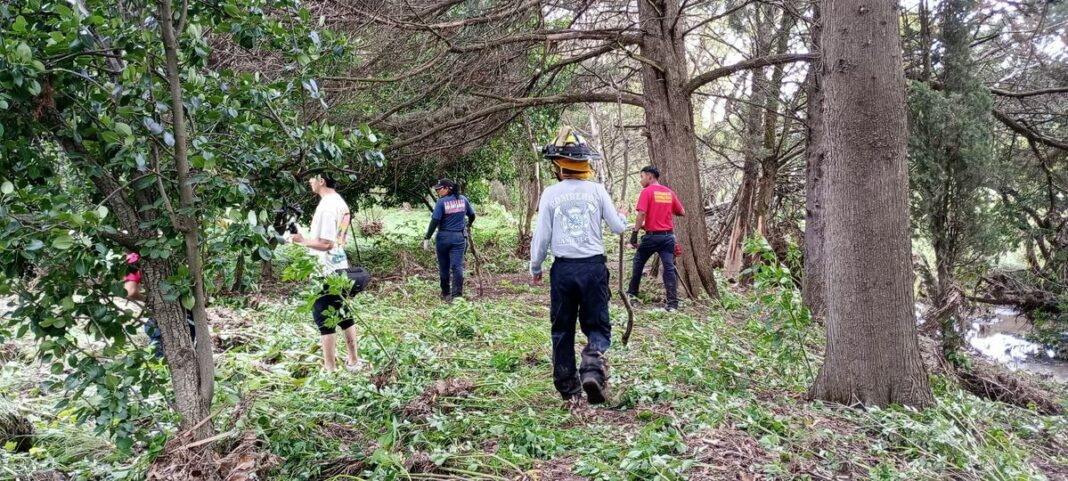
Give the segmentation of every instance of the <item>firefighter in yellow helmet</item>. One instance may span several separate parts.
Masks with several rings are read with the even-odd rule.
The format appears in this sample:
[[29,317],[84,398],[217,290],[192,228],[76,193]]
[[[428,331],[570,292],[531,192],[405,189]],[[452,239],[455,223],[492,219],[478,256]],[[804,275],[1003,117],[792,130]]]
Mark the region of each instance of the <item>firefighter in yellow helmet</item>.
[[[605,391],[608,374],[604,355],[611,343],[611,323],[609,317],[609,275],[602,234],[602,220],[616,234],[620,234],[627,228],[624,212],[617,211],[603,185],[589,180],[595,174],[589,162],[600,158],[577,133],[568,127],[562,127],[555,141],[544,148],[543,155],[553,163],[553,169],[560,182],[545,189],[540,200],[537,224],[532,241],[530,271],[535,284],[542,282],[542,268],[547,252],[551,250],[554,259],[550,273],[551,311],[550,310],[554,385],[566,401],[581,401],[583,390],[591,404],[606,401]],[[575,348],[576,320],[587,338],[580,367],[576,371]]]

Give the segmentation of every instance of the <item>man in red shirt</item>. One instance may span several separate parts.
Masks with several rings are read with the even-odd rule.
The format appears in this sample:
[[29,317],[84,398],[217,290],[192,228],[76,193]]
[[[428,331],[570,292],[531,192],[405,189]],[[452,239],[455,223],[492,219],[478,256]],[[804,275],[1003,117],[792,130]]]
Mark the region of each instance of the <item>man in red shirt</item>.
[[[631,296],[637,296],[644,267],[649,258],[654,254],[659,254],[663,269],[663,278],[666,291],[665,307],[670,311],[677,309],[678,305],[676,266],[675,268],[676,240],[673,231],[673,216],[684,216],[685,212],[681,203],[673,191],[659,183],[659,172],[656,167],[648,166],[641,170],[641,184],[643,188],[636,205],[637,215],[634,230],[631,237],[631,247],[638,249],[633,261],[633,270],[627,294]],[[637,241],[637,231],[644,228],[646,232],[639,245]]]

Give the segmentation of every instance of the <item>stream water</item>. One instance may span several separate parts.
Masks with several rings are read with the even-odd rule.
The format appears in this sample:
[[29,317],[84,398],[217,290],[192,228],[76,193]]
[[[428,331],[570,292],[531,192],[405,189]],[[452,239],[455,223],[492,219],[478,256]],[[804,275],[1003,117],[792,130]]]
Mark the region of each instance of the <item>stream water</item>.
[[1014,309],[1007,307],[998,307],[972,319],[971,326],[966,338],[971,347],[981,354],[1013,370],[1022,370],[1048,376],[1061,383],[1068,383],[1068,361],[1054,359],[1052,351],[1026,339],[1031,327],[1028,320]]

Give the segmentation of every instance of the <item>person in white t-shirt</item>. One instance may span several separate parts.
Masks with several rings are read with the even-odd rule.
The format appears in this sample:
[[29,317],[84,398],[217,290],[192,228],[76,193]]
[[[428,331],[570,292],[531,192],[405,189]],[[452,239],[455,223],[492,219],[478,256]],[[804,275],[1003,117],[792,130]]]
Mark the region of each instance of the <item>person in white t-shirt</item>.
[[[347,239],[350,222],[350,211],[345,201],[335,190],[336,181],[328,175],[321,175],[309,179],[310,190],[321,198],[313,216],[309,237],[305,239],[300,233],[292,234],[291,242],[307,247],[318,258],[319,263],[316,275],[321,280],[336,273],[343,275],[349,266],[344,249]],[[343,306],[343,297],[330,293],[324,282],[323,290],[313,306],[313,318],[320,332],[325,369],[329,372],[335,371],[336,337],[336,326],[343,330],[348,354],[347,365],[348,369],[354,371],[360,369],[360,362],[357,355],[357,342],[354,323]],[[336,317],[336,324],[329,322]]]

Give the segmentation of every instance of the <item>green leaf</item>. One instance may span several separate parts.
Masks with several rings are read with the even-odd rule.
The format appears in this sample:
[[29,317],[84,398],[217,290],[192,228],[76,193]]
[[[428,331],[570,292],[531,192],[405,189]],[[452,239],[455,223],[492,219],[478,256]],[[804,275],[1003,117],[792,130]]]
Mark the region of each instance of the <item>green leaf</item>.
[[268,249],[264,247],[259,247],[257,252],[261,259],[265,261],[270,261],[274,254]]
[[131,126],[125,123],[121,122],[117,122],[115,125],[115,129],[120,133],[128,137],[132,137],[133,135]]
[[73,246],[74,240],[70,235],[66,234],[62,234],[54,239],[53,238],[52,247],[61,250],[65,250],[69,249]]
[[17,59],[24,63],[29,63],[32,59],[32,50],[26,43],[22,42],[16,48]]
[[102,219],[106,218],[109,212],[108,208],[104,205],[100,205],[97,209],[97,214],[100,219]]
[[34,239],[26,246],[25,250],[30,252],[39,250],[45,246],[44,242],[38,239]]
[[4,99],[0,99],[0,110],[4,110],[8,109],[9,105],[9,103]]
[[20,15],[15,20],[11,27],[13,31],[18,33],[22,33],[26,32],[27,22],[25,18]]
[[192,310],[195,304],[195,299],[192,295],[188,295],[181,298],[181,303],[184,308],[188,310]]
[[258,221],[258,217],[255,211],[250,210],[247,214],[247,221],[250,226],[254,226],[257,225]]
[[236,17],[240,16],[241,12],[236,6],[231,3],[227,3],[222,6],[224,10],[228,15]]
[[14,185],[9,181],[5,180],[0,186],[0,193],[5,195],[9,195],[14,192]]
[[117,437],[115,443],[120,452],[125,453],[129,453],[132,447],[133,443],[133,439],[128,436],[121,436]]

